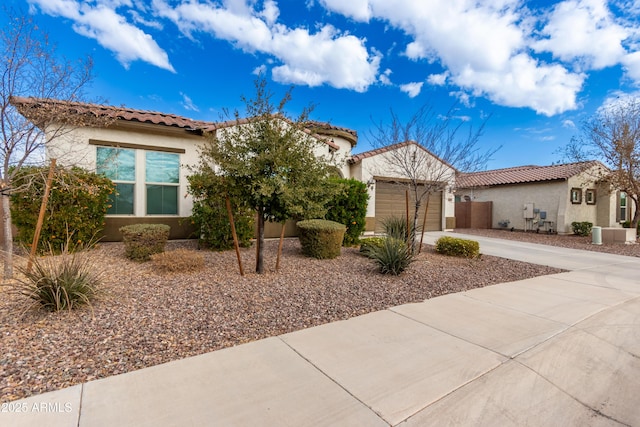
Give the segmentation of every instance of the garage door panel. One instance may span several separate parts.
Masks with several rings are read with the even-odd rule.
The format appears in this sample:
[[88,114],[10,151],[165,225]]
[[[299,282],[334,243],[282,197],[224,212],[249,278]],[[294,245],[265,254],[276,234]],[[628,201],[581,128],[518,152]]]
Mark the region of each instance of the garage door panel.
[[[405,194],[406,186],[396,184],[384,181],[377,181],[375,192],[375,206],[376,224],[375,231],[380,233],[384,231],[382,226],[384,219],[394,216],[404,217],[406,215]],[[442,192],[438,192],[430,195],[426,227],[426,231],[441,231],[442,205]],[[421,205],[418,225],[422,226],[426,201],[425,197]],[[409,212],[410,218],[413,218],[415,201],[410,192]]]

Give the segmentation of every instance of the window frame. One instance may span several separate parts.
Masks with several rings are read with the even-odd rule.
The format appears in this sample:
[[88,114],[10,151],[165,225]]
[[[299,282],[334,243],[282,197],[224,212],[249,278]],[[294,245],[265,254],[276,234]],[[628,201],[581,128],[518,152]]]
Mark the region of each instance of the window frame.
[[[620,191],[618,195],[618,201],[617,205],[619,218],[620,223],[626,222],[628,219],[629,206],[628,199],[626,192]],[[622,205],[624,200],[624,206]]]
[[[145,207],[145,216],[179,216],[180,212],[180,202],[179,198],[180,188],[180,153],[165,151],[167,150],[158,150],[146,149],[143,154],[144,160],[144,171]],[[148,158],[149,154],[158,154],[166,156],[176,156],[177,162],[177,174],[176,176],[177,182],[165,181],[149,181],[149,171]],[[166,213],[162,212],[158,213],[150,213],[150,203],[149,192],[153,187],[158,187],[161,189],[169,187],[175,188],[175,213]],[[164,199],[163,197],[159,204],[163,206]]]
[[[113,200],[110,196],[111,207],[107,209],[106,215],[111,216],[136,216],[136,190],[137,186],[136,177],[137,166],[136,151],[135,149],[110,146],[98,146],[96,149],[96,172],[105,176],[112,181],[116,188],[114,189]],[[116,159],[117,157],[117,153],[122,152],[129,151],[133,153],[133,181],[129,180],[114,178],[107,173],[109,171],[100,171],[99,152],[101,149],[106,150],[110,150],[116,153]],[[132,189],[131,194],[132,194],[132,198],[130,202],[131,206],[131,212],[123,213],[116,212],[114,213],[109,213],[110,209],[117,205],[117,185],[131,185]]]
[[596,203],[596,195],[597,197],[596,189],[587,189],[585,193],[585,201],[587,205],[595,205]]
[[582,202],[582,190],[583,189],[575,187],[571,189],[570,194],[571,203],[574,204],[581,204]]

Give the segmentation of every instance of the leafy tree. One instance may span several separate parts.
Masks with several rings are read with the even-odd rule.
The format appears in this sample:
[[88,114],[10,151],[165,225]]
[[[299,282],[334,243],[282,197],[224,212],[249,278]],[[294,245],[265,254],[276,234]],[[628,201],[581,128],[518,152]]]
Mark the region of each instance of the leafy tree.
[[91,80],[92,62],[90,58],[79,62],[72,62],[55,56],[56,47],[49,40],[48,35],[35,24],[30,16],[6,9],[7,23],[0,30],[0,136],[0,190],[3,215],[4,249],[4,275],[7,279],[13,275],[12,255],[13,249],[12,222],[10,204],[10,195],[20,192],[23,188],[15,185],[15,176],[24,165],[42,162],[45,141],[49,144],[68,132],[71,127],[80,125],[79,121],[88,122],[90,118],[76,114],[68,109],[33,109],[22,103],[24,97],[35,97],[41,99],[56,99],[64,101],[74,101],[83,99],[83,90]]
[[581,161],[588,159],[598,159],[608,167],[611,171],[603,171],[597,178],[609,183],[611,187],[626,193],[628,198],[632,200],[635,207],[635,212],[631,222],[631,228],[637,228],[640,218],[640,98],[631,98],[619,101],[615,103],[601,108],[590,118],[585,121],[582,126],[582,135],[573,138],[570,144],[565,148],[567,156],[572,160]]
[[417,223],[423,202],[429,203],[430,196],[444,190],[453,179],[456,172],[469,172],[481,170],[497,149],[482,151],[478,146],[486,121],[475,131],[471,126],[465,136],[459,136],[465,122],[457,118],[453,107],[445,114],[439,114],[430,105],[424,105],[405,122],[391,109],[389,122],[378,122],[371,136],[374,148],[383,148],[384,166],[380,166],[378,174],[400,178],[395,184],[410,191],[414,211],[411,225],[413,230],[421,230],[422,225]]
[[255,99],[242,98],[246,109],[245,119],[236,110],[226,127],[221,128],[209,138],[208,142],[201,152],[202,163],[199,168],[213,168],[219,176],[223,177],[224,187],[230,192],[234,192],[241,201],[254,209],[257,215],[257,244],[256,273],[264,273],[264,221],[283,222],[289,218],[304,219],[324,216],[326,203],[330,195],[330,186],[326,184],[332,166],[329,158],[318,158],[316,154],[324,145],[306,131],[305,125],[310,111],[307,107],[297,119],[289,118],[284,108],[291,99],[290,89],[276,106],[272,103],[273,93],[268,90],[264,77],[258,77],[255,82]]
[[216,174],[212,168],[204,167],[188,177],[189,186],[188,191],[194,198],[194,205],[192,211],[191,220],[194,224],[199,241],[209,248],[217,250],[224,250],[233,248],[233,238],[226,205],[226,197],[229,196],[231,200],[236,231],[240,246],[248,247],[254,232],[254,210],[235,195],[232,188],[226,188],[222,177]]
[[343,245],[353,245],[358,243],[360,235],[365,231],[366,223],[366,213],[369,196],[367,190],[366,184],[353,178],[349,179],[332,178],[331,183],[336,186],[339,190],[331,200],[327,206],[327,210],[326,219],[343,224],[347,227],[343,241]]

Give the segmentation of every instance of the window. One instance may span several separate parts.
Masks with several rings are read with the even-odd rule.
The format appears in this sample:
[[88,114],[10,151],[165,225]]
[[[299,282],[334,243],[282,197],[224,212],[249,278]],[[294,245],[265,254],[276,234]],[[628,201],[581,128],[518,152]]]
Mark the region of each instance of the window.
[[596,203],[596,190],[594,189],[587,189],[585,193],[585,200],[588,205],[595,205]]
[[582,202],[582,189],[578,188],[572,188],[571,191],[571,203],[574,204],[581,204]]
[[149,215],[174,215],[178,214],[179,171],[179,155],[174,153],[146,151],[145,166],[146,197],[147,205],[146,213]]
[[106,214],[132,215],[134,211],[135,173],[135,150],[112,147],[97,147],[97,173],[102,174],[113,181],[115,185],[115,191],[110,197],[110,205]]
[[627,196],[625,192],[620,192],[619,195],[619,216],[618,221],[623,222],[627,221],[627,212],[628,200]]

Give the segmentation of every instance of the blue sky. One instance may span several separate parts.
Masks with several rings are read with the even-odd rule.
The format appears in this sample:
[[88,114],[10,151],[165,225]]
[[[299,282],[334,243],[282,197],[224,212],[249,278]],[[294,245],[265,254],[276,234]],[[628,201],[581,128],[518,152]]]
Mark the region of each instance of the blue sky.
[[10,4],[32,14],[57,44],[60,53],[71,59],[91,54],[94,60],[96,77],[89,96],[107,99],[108,104],[173,113],[197,119],[217,121],[223,109],[242,109],[240,95],[252,96],[255,74],[262,71],[278,96],[293,84],[292,116],[311,103],[317,105],[311,118],[358,130],[360,140],[354,152],[368,151],[373,122],[388,121],[390,108],[406,120],[424,103],[443,113],[457,102],[456,115],[468,125],[478,127],[491,114],[480,143],[488,149],[503,146],[487,165],[489,169],[530,164],[547,165],[562,159],[557,150],[578,133],[581,122],[612,100],[638,95],[640,76],[639,25],[640,1],[569,0],[565,1],[465,0],[190,0],[91,0],[10,0]]

